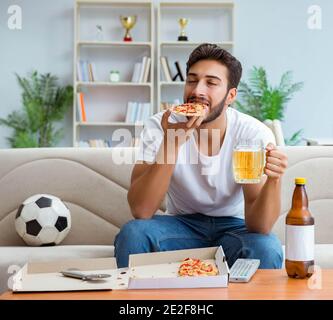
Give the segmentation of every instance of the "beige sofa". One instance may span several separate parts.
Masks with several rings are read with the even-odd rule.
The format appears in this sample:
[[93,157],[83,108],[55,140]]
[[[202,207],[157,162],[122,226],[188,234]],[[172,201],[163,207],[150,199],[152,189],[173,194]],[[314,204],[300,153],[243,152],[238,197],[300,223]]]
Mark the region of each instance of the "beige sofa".
[[[133,149],[92,149],[57,148],[53,149],[18,149],[0,150],[0,292],[7,289],[13,273],[28,260],[44,260],[79,257],[106,257],[113,256],[113,241],[120,227],[132,218],[126,197],[132,167],[135,160],[135,153]],[[289,157],[289,167],[283,179],[282,202],[282,210],[280,219],[273,229],[284,243],[284,216],[290,207],[293,188],[293,177],[304,176],[308,178],[307,187],[311,211],[315,218],[316,226],[316,250],[315,255],[316,263],[323,268],[333,268],[333,147],[286,147],[285,149]],[[16,233],[14,223],[16,211],[23,200],[36,193],[47,193],[55,195],[63,199],[70,209],[72,217],[72,229],[61,245],[54,247],[27,247]]]

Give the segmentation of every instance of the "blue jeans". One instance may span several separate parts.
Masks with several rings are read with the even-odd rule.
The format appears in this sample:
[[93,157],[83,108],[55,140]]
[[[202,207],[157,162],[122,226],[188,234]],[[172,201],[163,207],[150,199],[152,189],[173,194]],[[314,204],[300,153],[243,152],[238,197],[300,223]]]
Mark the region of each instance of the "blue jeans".
[[122,227],[115,240],[115,254],[119,268],[128,267],[128,259],[130,254],[164,251],[195,248],[212,247],[221,245],[225,253],[229,267],[231,267],[237,258],[247,258],[260,259],[260,269],[276,269],[281,268],[283,256],[281,244],[278,238],[272,234],[267,235],[248,232],[243,219],[232,217],[209,217],[202,214],[172,215],[156,215],[147,220],[140,219],[130,221]]

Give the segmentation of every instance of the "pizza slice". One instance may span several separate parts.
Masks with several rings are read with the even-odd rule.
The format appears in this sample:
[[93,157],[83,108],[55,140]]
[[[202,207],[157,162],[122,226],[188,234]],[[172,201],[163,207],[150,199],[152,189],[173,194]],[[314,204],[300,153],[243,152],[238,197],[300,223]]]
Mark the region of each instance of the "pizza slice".
[[174,106],[170,108],[171,112],[182,115],[189,116],[200,116],[204,115],[206,110],[208,109],[207,105],[206,105],[202,103],[185,103],[183,104]]
[[218,270],[216,266],[215,265],[211,263],[205,262],[199,259],[185,258],[181,263],[178,271],[178,275],[181,276],[203,276],[216,275],[218,274]]

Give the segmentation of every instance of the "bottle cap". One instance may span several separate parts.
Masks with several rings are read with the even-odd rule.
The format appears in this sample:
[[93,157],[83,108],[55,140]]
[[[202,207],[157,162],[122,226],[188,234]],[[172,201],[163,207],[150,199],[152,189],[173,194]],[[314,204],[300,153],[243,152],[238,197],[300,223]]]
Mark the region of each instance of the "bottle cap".
[[297,177],[296,179],[295,177],[295,184],[300,185],[305,185],[307,181],[306,182],[306,178],[301,177]]

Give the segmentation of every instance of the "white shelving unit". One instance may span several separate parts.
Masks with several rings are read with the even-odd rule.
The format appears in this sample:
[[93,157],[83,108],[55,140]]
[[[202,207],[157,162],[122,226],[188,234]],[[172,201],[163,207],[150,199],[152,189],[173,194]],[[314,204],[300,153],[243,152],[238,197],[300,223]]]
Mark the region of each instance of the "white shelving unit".
[[[143,125],[125,122],[126,111],[128,101],[149,102],[151,107],[149,114],[153,114],[154,83],[154,9],[151,0],[76,0],[74,12],[74,96],[73,117],[73,145],[78,146],[81,140],[86,141],[90,139],[111,140],[113,132],[118,128],[130,129],[133,137],[138,137]],[[145,55],[151,58],[151,66],[147,83],[131,83],[135,62],[140,62]],[[92,82],[79,81],[77,75],[77,64],[78,60],[87,60],[95,63],[96,67],[97,80]],[[120,22],[120,15],[137,15],[137,23],[130,32],[133,39],[132,43],[122,41],[125,31]],[[84,92],[87,122],[79,121],[77,109],[77,92]],[[120,82],[109,82],[109,74],[111,70],[118,70],[120,74]],[[103,39],[96,40],[96,25],[101,25],[103,29]]]
[[131,86],[136,87],[140,86],[145,87],[147,86],[150,87],[153,85],[150,83],[141,83],[123,82],[114,83],[108,82],[104,82],[101,81],[97,82],[77,82],[77,87],[103,87],[105,86],[110,87],[114,87]]
[[[179,61],[184,77],[186,76],[186,62],[192,50],[200,44],[205,42],[214,43],[231,52],[233,51],[234,41],[234,3],[231,1],[222,1],[194,2],[166,2],[162,1],[158,4],[157,13],[157,56],[156,60],[157,66],[157,112],[161,111],[161,103],[164,102],[172,103],[176,99],[183,101],[184,82],[179,81],[171,82],[167,82],[162,76],[162,69],[160,59],[161,56],[166,56],[173,76],[177,73],[174,65],[174,61]],[[189,22],[185,30],[188,37],[188,41],[177,41],[180,31],[180,27],[178,23],[179,18],[188,18]]]
[[150,42],[128,42],[128,43],[120,41],[78,41],[77,44],[78,47],[88,46],[92,46],[92,47],[96,46],[100,47],[105,46],[116,46],[127,47],[144,46],[149,47],[153,44]]

